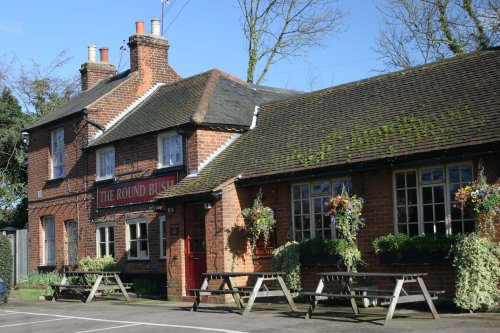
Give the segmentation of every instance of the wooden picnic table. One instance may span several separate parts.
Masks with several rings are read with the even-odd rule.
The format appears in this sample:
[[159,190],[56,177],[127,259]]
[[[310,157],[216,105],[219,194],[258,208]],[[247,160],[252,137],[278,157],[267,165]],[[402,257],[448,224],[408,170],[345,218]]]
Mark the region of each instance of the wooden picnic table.
[[[244,308],[243,315],[248,315],[257,297],[272,297],[285,296],[292,310],[297,311],[295,304],[290,293],[290,291],[282,277],[287,273],[281,272],[211,272],[203,274],[204,280],[200,289],[187,289],[196,296],[196,298],[190,311],[197,311],[201,300],[201,296],[220,295],[228,294],[232,295],[237,307]],[[236,287],[232,279],[240,277],[249,277],[248,281],[253,282],[253,285],[240,287]],[[221,281],[217,289],[209,289],[210,282],[216,280]],[[278,288],[269,287],[263,282],[277,281]],[[249,298],[245,305],[243,298]]]
[[[65,290],[72,290],[81,291],[85,296],[85,303],[90,303],[93,299],[97,291],[104,291],[108,290],[115,291],[120,291],[127,301],[131,301],[125,288],[129,288],[128,284],[122,283],[118,271],[72,271],[68,272],[64,272],[62,280],[59,284],[50,284],[54,291],[52,300],[56,300],[61,296],[61,292]],[[73,277],[71,285],[69,282],[69,278]]]
[[[389,305],[384,324],[385,326],[391,321],[397,304],[424,301],[426,301],[434,319],[440,319],[433,303],[433,299],[437,299],[438,294],[444,293],[444,291],[428,291],[422,278],[428,273],[383,273],[361,272],[326,272],[318,273],[320,278],[315,292],[303,292],[302,295],[309,297],[310,305],[307,313],[305,317],[307,319],[311,318],[319,300],[326,299],[349,299],[353,310],[355,314],[360,314],[355,299],[369,298],[373,298],[382,300],[382,305]],[[363,289],[356,289],[356,283],[361,279],[371,279],[373,278],[385,278],[390,280],[395,287],[391,290],[375,290],[376,295],[361,295],[357,292]],[[335,281],[340,281],[343,288],[339,291],[333,292],[324,287],[328,285]],[[419,287],[416,292],[408,291],[403,287],[415,282]]]

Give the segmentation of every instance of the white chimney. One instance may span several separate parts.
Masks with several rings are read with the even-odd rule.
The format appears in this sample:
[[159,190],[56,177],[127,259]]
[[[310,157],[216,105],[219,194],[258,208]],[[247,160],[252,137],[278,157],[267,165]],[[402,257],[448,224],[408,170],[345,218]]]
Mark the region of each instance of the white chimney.
[[89,45],[88,48],[88,62],[95,62],[96,60],[96,46],[92,45]]
[[160,20],[158,19],[152,19],[151,22],[151,34],[155,36],[161,36],[160,25]]

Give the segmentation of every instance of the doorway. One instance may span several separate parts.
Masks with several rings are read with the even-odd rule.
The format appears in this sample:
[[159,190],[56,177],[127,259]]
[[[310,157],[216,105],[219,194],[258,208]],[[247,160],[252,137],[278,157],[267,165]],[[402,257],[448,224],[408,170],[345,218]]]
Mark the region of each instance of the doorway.
[[205,215],[205,211],[202,203],[198,203],[194,204],[186,204],[185,226],[186,234],[186,289],[195,289],[201,286],[203,279],[202,274],[206,272],[206,248]]

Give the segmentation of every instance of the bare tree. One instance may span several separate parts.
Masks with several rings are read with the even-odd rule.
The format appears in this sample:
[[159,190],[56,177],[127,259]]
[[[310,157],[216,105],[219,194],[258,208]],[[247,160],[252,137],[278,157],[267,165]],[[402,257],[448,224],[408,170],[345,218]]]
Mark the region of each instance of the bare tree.
[[384,15],[384,20],[379,33],[375,51],[380,54],[384,62],[385,70],[401,69],[446,58],[465,53],[494,46],[500,41],[500,23],[499,6],[500,0],[389,0],[384,6],[378,8]]
[[[238,0],[242,13],[242,23],[245,36],[248,42],[248,59],[247,82],[259,84],[263,80],[271,65],[285,58],[304,55],[306,48],[323,46],[322,38],[328,35],[340,32],[346,12],[339,7],[337,0]],[[256,76],[255,72],[259,63],[263,63],[261,73]]]

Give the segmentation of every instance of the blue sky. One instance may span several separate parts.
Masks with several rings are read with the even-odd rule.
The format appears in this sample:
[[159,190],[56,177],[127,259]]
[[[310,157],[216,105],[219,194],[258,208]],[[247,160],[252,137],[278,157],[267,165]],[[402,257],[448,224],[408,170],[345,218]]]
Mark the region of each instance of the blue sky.
[[[0,6],[0,55],[5,62],[15,53],[21,64],[29,64],[32,59],[45,67],[65,48],[73,58],[63,69],[61,76],[79,75],[79,66],[87,60],[87,45],[110,48],[109,60],[118,66],[121,46],[135,31],[135,21],[145,21],[146,32],[150,32],[150,19],[161,17],[161,0],[50,0],[46,1],[25,0],[21,1],[1,1]],[[166,37],[170,43],[169,63],[181,76],[188,77],[216,67],[242,79],[246,78],[247,57],[246,44],[240,22],[240,11],[236,0],[171,0],[165,17]],[[374,7],[385,0],[342,0],[341,4],[351,12],[346,21],[347,32],[326,39],[327,48],[312,49],[305,58],[296,58],[289,61],[285,60],[275,65],[268,74],[264,85],[306,91],[315,90],[377,75],[374,69],[381,69],[381,62],[372,49],[382,16]],[[120,72],[128,68],[128,53],[124,53],[121,63]]]

